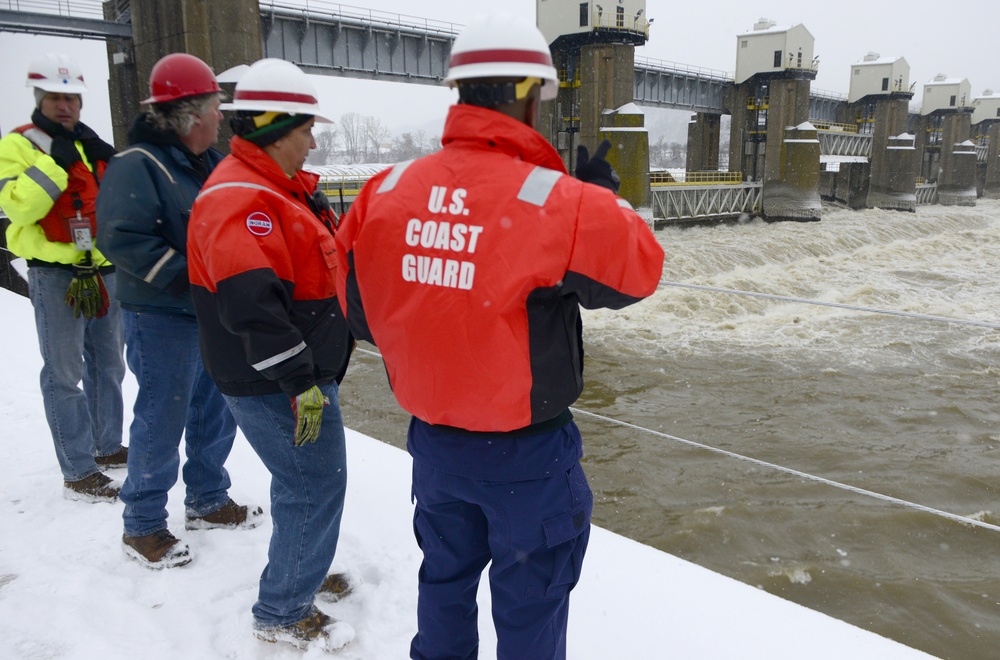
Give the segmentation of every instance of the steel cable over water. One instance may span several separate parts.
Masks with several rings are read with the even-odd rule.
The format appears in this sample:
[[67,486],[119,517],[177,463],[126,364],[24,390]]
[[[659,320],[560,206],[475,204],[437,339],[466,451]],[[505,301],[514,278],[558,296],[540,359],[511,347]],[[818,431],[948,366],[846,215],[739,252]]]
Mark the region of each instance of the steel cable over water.
[[[571,406],[573,412],[659,437],[774,470],[914,510],[934,515],[960,523],[1000,532],[1000,526],[843,483],[698,442],[654,430]],[[661,281],[659,286],[666,286],[734,295],[742,295],[781,301],[838,308],[869,313],[881,314],[953,324],[967,325],[1000,330],[1000,323],[973,320],[853,305],[717,287]],[[379,352],[358,348],[357,351],[381,358]]]

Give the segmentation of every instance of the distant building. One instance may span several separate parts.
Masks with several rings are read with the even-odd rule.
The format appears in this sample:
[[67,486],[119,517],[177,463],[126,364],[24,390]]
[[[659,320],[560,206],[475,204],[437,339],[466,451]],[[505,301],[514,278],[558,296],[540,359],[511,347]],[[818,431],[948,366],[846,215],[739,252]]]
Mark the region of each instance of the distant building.
[[790,26],[779,26],[769,19],[761,18],[754,26],[752,32],[744,33],[737,36],[737,49],[735,82],[739,85],[757,74],[776,73],[798,70],[814,72],[818,66],[814,58],[814,36],[801,24]]
[[948,78],[943,74],[938,74],[933,80],[925,83],[920,114],[926,116],[938,111],[947,110],[954,110],[971,107],[971,85],[966,78]]
[[973,106],[974,110],[972,120],[972,124],[978,124],[989,120],[996,121],[1000,121],[1000,93],[996,93],[990,89],[986,89],[981,96],[977,97],[973,100]]
[[646,0],[537,0],[537,25],[553,49],[559,49],[593,43],[629,43],[642,46],[648,38],[651,21],[646,14]]
[[910,92],[909,74],[910,68],[904,57],[881,57],[878,53],[870,52],[859,62],[852,64],[852,68],[848,98],[848,103],[853,103],[867,96],[888,96],[894,93]]

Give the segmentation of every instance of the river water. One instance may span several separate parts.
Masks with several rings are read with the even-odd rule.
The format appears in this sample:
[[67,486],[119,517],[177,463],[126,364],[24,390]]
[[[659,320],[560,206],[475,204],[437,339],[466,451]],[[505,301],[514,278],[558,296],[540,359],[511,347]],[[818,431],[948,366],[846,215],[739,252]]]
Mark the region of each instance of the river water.
[[[681,443],[666,434],[943,511],[1000,525],[1000,400],[1000,334],[999,330],[663,286],[653,297],[626,310],[585,312],[586,389],[575,408],[632,424],[628,427],[581,413],[575,416],[584,436],[586,469],[596,498],[594,523],[806,606],[944,658],[994,658],[1000,637],[1000,533]],[[976,207],[920,206],[916,213],[825,209],[821,223],[751,223],[661,229],[656,233],[667,254],[663,280],[869,307],[1000,323],[1000,201],[980,200]],[[407,418],[392,400],[379,359],[358,351],[341,391],[346,425],[397,446],[404,446]],[[684,599],[679,591],[662,597]]]

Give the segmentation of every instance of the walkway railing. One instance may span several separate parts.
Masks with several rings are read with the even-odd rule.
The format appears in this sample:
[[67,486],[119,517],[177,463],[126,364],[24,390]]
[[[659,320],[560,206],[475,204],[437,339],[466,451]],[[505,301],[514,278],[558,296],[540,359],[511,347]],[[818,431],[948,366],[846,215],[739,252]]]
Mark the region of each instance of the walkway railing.
[[103,19],[102,0],[0,0],[0,8],[16,11],[50,14],[71,17],[96,18]]
[[812,120],[811,118],[810,123],[819,131],[824,131],[850,133],[858,133],[858,128],[856,124],[852,124],[840,123],[822,120]]
[[296,3],[261,0],[259,4],[262,13],[277,9],[288,11],[303,12],[312,16],[326,15],[349,19],[358,19],[367,23],[373,23],[385,26],[417,29],[422,31],[453,35],[459,32],[463,25],[455,23],[422,18],[417,16],[382,11],[322,0],[300,0]]
[[737,185],[742,183],[742,172],[698,171],[679,173],[664,172],[651,172],[649,176],[651,187],[675,186],[708,185]]

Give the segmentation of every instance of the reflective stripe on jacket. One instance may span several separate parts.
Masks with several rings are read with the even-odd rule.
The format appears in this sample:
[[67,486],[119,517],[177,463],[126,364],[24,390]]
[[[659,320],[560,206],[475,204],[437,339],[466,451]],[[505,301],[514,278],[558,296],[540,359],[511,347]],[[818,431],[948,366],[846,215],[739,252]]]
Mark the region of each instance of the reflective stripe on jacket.
[[[7,247],[15,254],[26,259],[61,264],[75,264],[84,256],[69,239],[66,219],[77,215],[74,203],[77,196],[82,204],[81,214],[91,221],[92,237],[96,238],[94,206],[98,188],[91,168],[95,166],[100,177],[106,164],[102,161],[95,164],[88,163],[79,142],[75,143],[81,154],[81,161],[73,165],[67,173],[43,150],[51,146],[51,139],[44,131],[30,124],[19,128],[0,139],[0,206],[11,221],[6,233]],[[97,265],[108,265],[108,260],[96,249],[90,252]],[[47,235],[44,226],[48,228],[53,240]],[[66,230],[65,234],[60,234],[60,227]]]
[[336,297],[333,225],[331,217],[318,218],[306,201],[315,189],[318,176],[300,171],[290,179],[260,147],[235,136],[231,142],[232,153],[215,168],[194,204],[188,230],[188,269],[205,367],[225,395],[242,396],[283,392],[293,397],[317,383],[339,382],[346,371],[350,346],[350,336]]
[[[186,249],[188,224],[192,206],[205,180],[204,175],[193,167],[188,157],[178,147],[140,142],[112,157],[103,179],[97,203],[99,221],[99,242],[108,257],[115,263],[118,275],[117,297],[125,308],[136,311],[154,311],[194,315],[188,284]],[[220,152],[210,148],[203,156],[207,169],[212,169],[224,158]]]
[[422,421],[477,432],[509,432],[546,422],[564,413],[583,391],[583,352],[580,308],[622,308],[654,293],[659,282],[664,253],[646,222],[623,200],[607,190],[569,177],[557,152],[533,129],[496,111],[464,105],[452,106],[446,124],[442,151],[381,173],[367,183],[338,229],[338,293],[354,335],[374,342],[380,349],[394,394],[402,407]]

